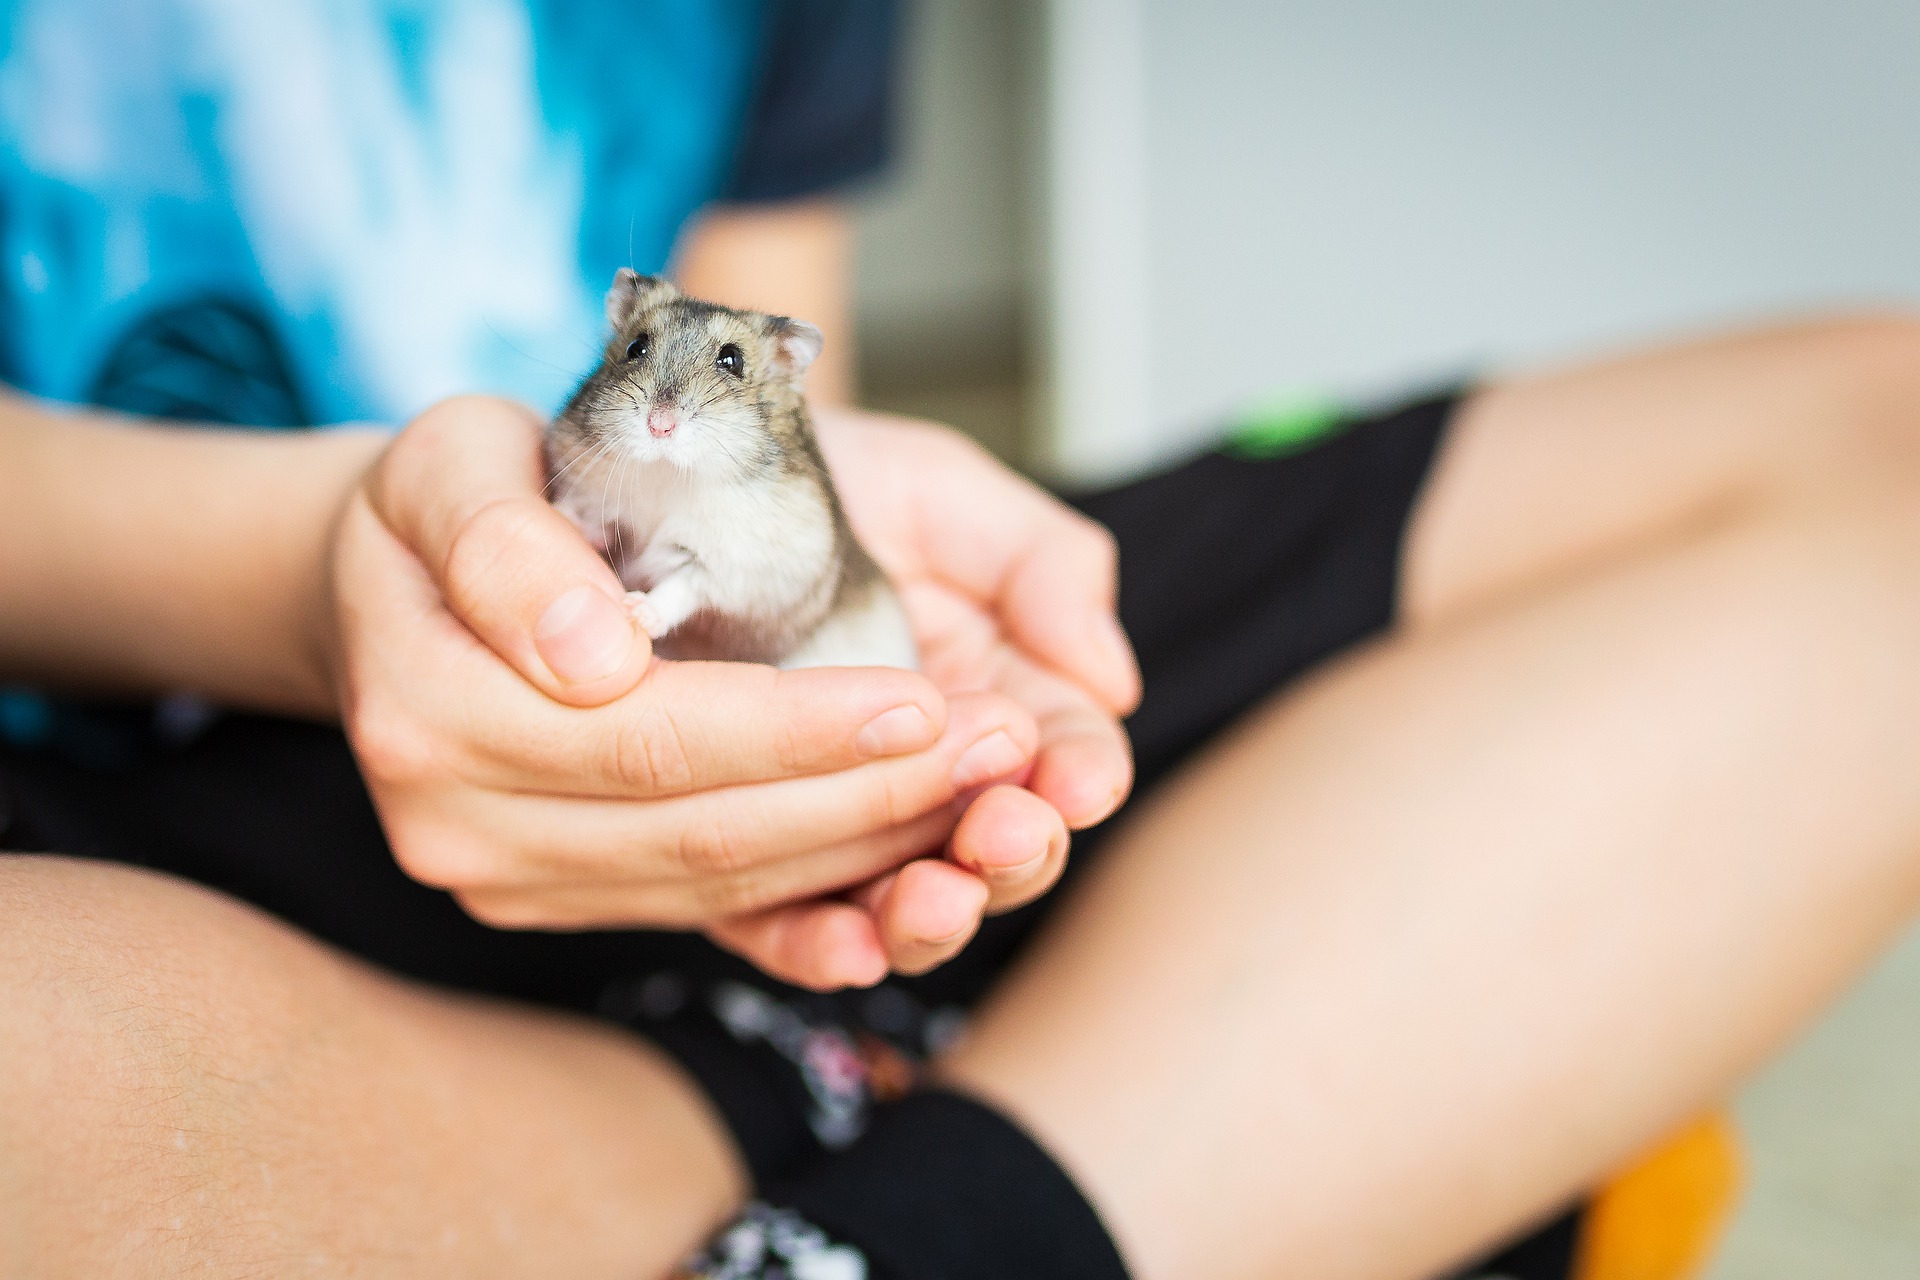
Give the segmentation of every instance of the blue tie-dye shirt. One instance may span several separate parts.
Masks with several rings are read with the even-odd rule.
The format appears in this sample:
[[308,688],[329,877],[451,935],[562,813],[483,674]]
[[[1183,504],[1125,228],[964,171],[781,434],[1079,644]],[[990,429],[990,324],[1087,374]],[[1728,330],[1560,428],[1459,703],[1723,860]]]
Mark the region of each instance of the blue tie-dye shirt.
[[661,268],[686,217],[727,188],[776,14],[752,0],[0,0],[0,378],[43,397],[140,409],[152,387],[119,404],[103,377],[153,378],[153,356],[179,347],[168,317],[184,317],[194,344],[238,342],[290,378],[293,404],[267,397],[234,410],[239,420],[401,421],[449,393],[493,391],[553,409],[593,357],[601,323],[600,295],[618,265]]
[[[884,160],[895,16],[889,0],[0,0],[0,380],[42,397],[156,416],[274,427],[349,421],[401,422],[448,394],[492,391],[552,411],[598,354],[603,291],[619,265],[660,270],[685,219],[714,198],[763,200],[805,195],[862,175]],[[44,744],[95,763],[123,759],[138,743],[121,716],[55,709],[28,691],[0,688],[0,740]]]

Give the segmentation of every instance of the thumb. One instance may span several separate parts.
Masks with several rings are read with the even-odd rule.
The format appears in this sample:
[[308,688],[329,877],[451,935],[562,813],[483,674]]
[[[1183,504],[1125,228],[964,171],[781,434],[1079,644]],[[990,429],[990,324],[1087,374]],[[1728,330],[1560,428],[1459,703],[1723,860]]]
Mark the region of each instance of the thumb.
[[602,705],[630,691],[649,666],[652,645],[626,609],[623,588],[611,569],[565,517],[547,503],[540,422],[531,411],[507,401],[476,397],[446,401],[421,415],[397,437],[367,483],[371,505],[400,541],[414,552],[434,580],[449,611],[523,677],[558,701],[578,706]]

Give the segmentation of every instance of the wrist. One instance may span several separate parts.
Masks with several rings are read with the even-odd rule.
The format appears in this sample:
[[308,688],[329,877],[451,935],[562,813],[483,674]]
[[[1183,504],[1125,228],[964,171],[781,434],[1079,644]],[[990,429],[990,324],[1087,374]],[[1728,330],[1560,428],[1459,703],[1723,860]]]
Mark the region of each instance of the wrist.
[[315,445],[326,455],[314,472],[321,479],[314,494],[315,517],[307,523],[312,535],[295,559],[296,571],[291,577],[289,690],[296,703],[286,709],[330,720],[338,716],[342,697],[343,646],[341,640],[340,603],[336,586],[339,570],[338,553],[344,530],[356,503],[363,501],[363,485],[392,438],[388,432],[369,429],[339,429],[314,438]]

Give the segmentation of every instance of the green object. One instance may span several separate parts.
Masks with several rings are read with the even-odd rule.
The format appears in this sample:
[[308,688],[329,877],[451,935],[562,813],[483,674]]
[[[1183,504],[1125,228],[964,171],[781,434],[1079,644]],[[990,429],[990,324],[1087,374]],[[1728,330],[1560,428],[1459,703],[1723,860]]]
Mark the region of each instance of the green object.
[[1251,409],[1230,434],[1224,450],[1231,455],[1255,460],[1274,458],[1302,450],[1343,429],[1349,420],[1347,413],[1339,404],[1325,397],[1295,395],[1270,400]]

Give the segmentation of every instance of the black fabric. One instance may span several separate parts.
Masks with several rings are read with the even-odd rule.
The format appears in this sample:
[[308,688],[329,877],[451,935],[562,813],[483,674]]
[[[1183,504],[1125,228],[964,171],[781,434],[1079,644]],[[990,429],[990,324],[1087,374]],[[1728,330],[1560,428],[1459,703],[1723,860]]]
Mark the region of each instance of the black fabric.
[[[1198,746],[1311,667],[1385,629],[1394,617],[1403,530],[1456,403],[1454,396],[1439,396],[1344,428],[1310,448],[1278,458],[1249,458],[1216,451],[1129,485],[1077,498],[1077,507],[1112,530],[1120,546],[1120,619],[1138,654],[1146,692],[1128,725],[1136,763],[1135,798],[1146,793]],[[988,922],[962,957],[914,983],[923,999],[964,1001],[985,988],[1051,909],[1053,896]],[[1125,807],[1103,827],[1077,836],[1068,881],[1088,864],[1105,832],[1129,811]]]
[[866,1134],[847,1151],[822,1162],[790,1185],[769,1189],[769,1202],[792,1207],[836,1238],[860,1247],[880,1280],[1126,1280],[1128,1273],[1103,1224],[1070,1179],[1034,1140],[993,1109],[951,1092],[925,1091],[881,1110]]
[[1583,1224],[1584,1214],[1577,1210],[1563,1215],[1465,1273],[1464,1280],[1478,1280],[1481,1276],[1491,1280],[1566,1280],[1573,1275],[1580,1230]]
[[1456,400],[1443,395],[1349,428],[1313,447],[1275,459],[1216,452],[1132,485],[1084,498],[1078,505],[1122,540],[1120,617],[1149,677],[1142,704],[1129,723],[1142,780],[1150,784],[1254,701],[1327,657],[1385,629],[1393,619],[1404,529]]
[[831,190],[880,170],[887,162],[892,146],[900,20],[898,0],[771,0],[757,86],[724,200],[735,202],[776,202]]
[[[110,858],[183,875],[257,904],[317,936],[400,973],[433,983],[614,1017],[652,1036],[705,1086],[736,1136],[760,1187],[782,1183],[852,1136],[904,1063],[937,1048],[945,1026],[984,993],[1101,847],[1102,830],[1078,836],[1065,885],[1032,907],[989,921],[962,957],[930,975],[826,997],[779,986],[696,936],[642,931],[569,934],[495,931],[476,924],[446,895],[411,882],[396,868],[342,735],[330,728],[250,716],[224,716],[193,738],[145,752],[118,768],[94,768],[48,751],[0,747],[0,847]],[[1382,630],[1392,619],[1402,532],[1454,405],[1444,397],[1363,422],[1291,457],[1260,460],[1213,454],[1127,487],[1081,499],[1080,506],[1114,530],[1121,548],[1121,615],[1141,657],[1147,697],[1131,725],[1142,795],[1199,745],[1302,672]],[[786,1027],[783,1037],[760,1035],[719,1014],[753,992]],[[1515,1280],[1563,1280],[1564,1271],[1515,1268]]]

